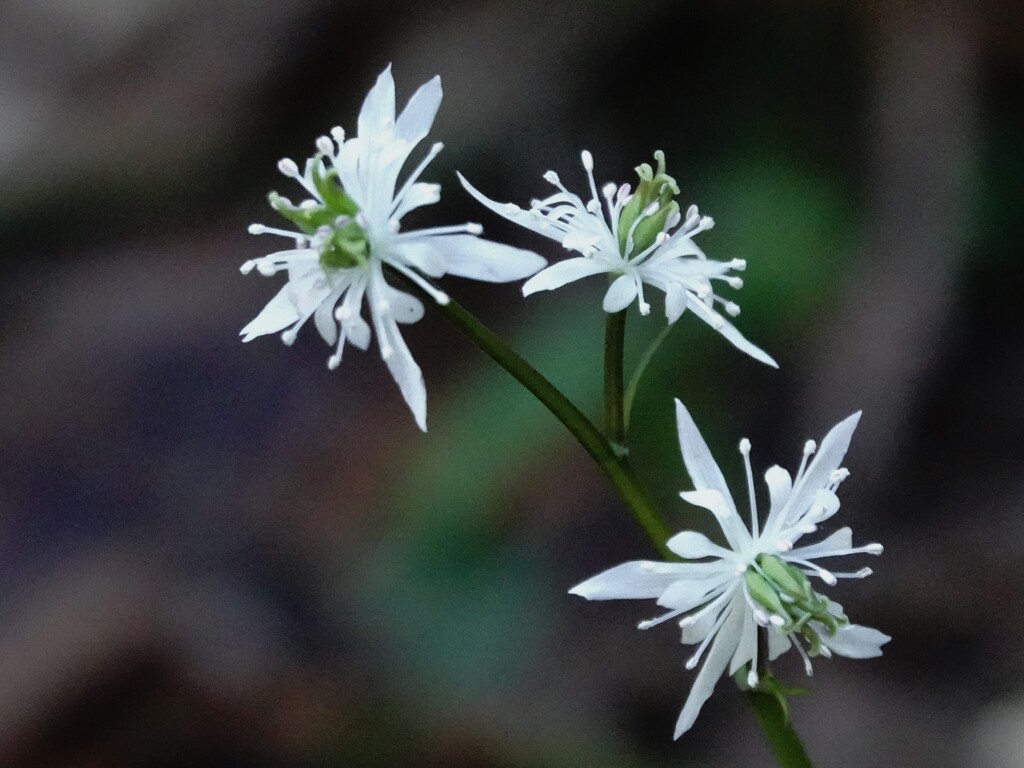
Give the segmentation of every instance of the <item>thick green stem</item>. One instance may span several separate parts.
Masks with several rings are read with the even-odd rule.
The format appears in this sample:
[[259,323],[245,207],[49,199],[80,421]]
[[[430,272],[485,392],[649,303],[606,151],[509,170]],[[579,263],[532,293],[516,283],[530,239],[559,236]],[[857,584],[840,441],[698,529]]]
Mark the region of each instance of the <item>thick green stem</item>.
[[671,532],[632,471],[597,427],[567,398],[541,374],[463,307],[453,300],[445,305],[439,305],[417,288],[417,292],[438,309],[449,321],[526,388],[564,425],[595,461],[611,482],[660,554],[671,560],[677,559],[665,545]]
[[604,401],[605,435],[619,455],[625,456],[626,450],[624,411],[623,370],[624,340],[624,332],[627,312],[606,313],[604,361]]
[[779,765],[783,768],[814,768],[779,701],[771,694],[751,690],[746,694],[764,732],[770,747]]

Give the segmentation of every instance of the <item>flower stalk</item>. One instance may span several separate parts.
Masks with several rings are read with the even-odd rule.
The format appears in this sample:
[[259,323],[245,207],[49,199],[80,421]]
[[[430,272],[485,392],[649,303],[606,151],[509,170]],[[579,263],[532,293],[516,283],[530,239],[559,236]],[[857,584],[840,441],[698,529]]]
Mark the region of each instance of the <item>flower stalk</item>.
[[626,319],[626,309],[618,312],[606,314],[604,360],[604,401],[605,433],[616,453],[624,458],[628,453],[625,431],[623,375],[624,335]]

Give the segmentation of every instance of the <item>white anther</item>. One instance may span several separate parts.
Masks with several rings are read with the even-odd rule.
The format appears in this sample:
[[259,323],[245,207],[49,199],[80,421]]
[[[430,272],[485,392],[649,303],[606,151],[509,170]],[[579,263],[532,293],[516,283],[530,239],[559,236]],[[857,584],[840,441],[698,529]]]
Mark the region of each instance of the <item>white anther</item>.
[[617,189],[614,183],[608,183],[602,187],[602,193],[606,199],[611,199],[615,196]]
[[826,646],[822,645],[819,650],[819,654],[826,659],[832,659],[833,655],[832,651]]
[[299,204],[299,209],[305,211],[311,211],[317,209],[320,205],[316,200],[310,199],[306,199]]
[[431,147],[429,154],[435,156],[443,150],[444,146],[443,142],[435,142]]
[[743,287],[744,283],[743,279],[735,276],[731,276],[727,278],[727,282],[730,287],[734,289],[740,289]]
[[266,262],[260,262],[257,266],[257,271],[264,276],[271,276],[277,273],[277,268],[274,264]]
[[699,661],[699,657],[695,656],[687,660],[684,667],[688,670],[692,670],[698,665]]
[[817,443],[813,440],[809,440],[805,443],[803,451],[805,455],[810,455],[814,453],[817,448]]
[[753,612],[753,617],[755,621],[759,626],[764,627],[769,624],[769,616],[763,611],[758,609]]
[[601,206],[599,201],[595,199],[590,199],[586,204],[586,209],[589,213],[593,214],[597,214],[600,210]]
[[698,224],[700,219],[698,207],[695,205],[690,205],[686,212],[686,217],[684,227],[687,230],[694,228]]
[[477,223],[468,223],[466,226],[466,231],[470,234],[475,235],[479,235],[483,233],[483,228],[481,224]]
[[581,154],[582,163],[586,171],[592,172],[594,167],[594,163],[592,155],[589,151],[583,150]]
[[659,201],[655,200],[642,210],[642,217],[648,217],[654,215],[658,210],[660,206]]
[[775,544],[776,550],[780,552],[788,552],[792,550],[794,545],[792,541],[785,539],[779,539]]
[[867,578],[873,574],[873,570],[869,567],[864,567],[855,572],[854,577],[857,578]]
[[713,218],[709,216],[703,216],[700,221],[700,225],[702,229],[707,230],[714,228],[715,222]]
[[813,533],[818,530],[818,526],[814,524],[804,524],[798,527],[799,532],[803,534],[808,534]]
[[251,224],[248,228],[249,234],[256,235],[262,234],[266,232],[266,226],[262,224]]
[[713,295],[713,289],[707,283],[703,283],[698,285],[696,289],[696,293],[698,297],[703,300],[706,300]]
[[752,669],[748,672],[747,679],[747,683],[750,688],[756,688],[759,682],[759,677],[756,671]]
[[731,316],[734,317],[738,316],[741,312],[739,305],[733,302],[727,302],[724,306],[725,311]]
[[330,135],[339,146],[344,143],[345,137],[345,133],[342,127],[338,126],[334,126],[330,131]]
[[879,543],[874,543],[867,545],[863,548],[866,553],[874,555],[880,555],[883,553],[884,549],[883,545]]
[[559,175],[552,170],[548,170],[543,174],[543,178],[550,183],[555,184],[559,184]]
[[335,148],[334,143],[326,136],[319,136],[316,141],[316,146],[319,152],[328,156],[332,156]]
[[719,314],[714,314],[711,318],[713,329],[720,330],[725,327],[726,321]]
[[299,170],[297,164],[292,160],[288,158],[283,158],[278,163],[278,170],[284,175],[288,177],[299,177]]
[[786,624],[786,621],[783,617],[776,614],[774,614],[769,617],[769,621],[773,626],[780,627]]
[[738,271],[742,271],[746,269],[747,265],[747,261],[743,259],[733,259],[729,264],[730,268]]
[[335,310],[334,315],[337,320],[344,323],[353,316],[352,310],[348,306],[342,305]]
[[522,209],[517,204],[509,202],[505,204],[505,211],[509,214],[515,214],[521,212]]
[[670,214],[666,220],[666,229],[670,230],[674,228],[678,225],[681,220],[681,215],[677,209]]
[[297,337],[297,332],[293,329],[288,329],[281,334],[282,341],[285,345],[290,346],[296,341]]
[[340,365],[341,360],[340,356],[336,354],[332,354],[328,359],[327,365],[330,370],[336,370]]
[[744,455],[749,455],[751,448],[751,443],[748,438],[743,437],[739,443],[739,451]]
[[850,473],[848,469],[844,468],[838,468],[831,473],[829,479],[831,483],[840,483],[849,477]]
[[818,572],[818,574],[825,583],[830,586],[835,586],[837,582],[837,578],[830,572],[821,568]]
[[663,245],[669,237],[668,233],[666,231],[662,231],[657,234],[655,238],[655,244],[659,246]]
[[240,272],[244,275],[248,275],[254,269],[256,265],[254,261],[250,260],[243,263],[240,267]]

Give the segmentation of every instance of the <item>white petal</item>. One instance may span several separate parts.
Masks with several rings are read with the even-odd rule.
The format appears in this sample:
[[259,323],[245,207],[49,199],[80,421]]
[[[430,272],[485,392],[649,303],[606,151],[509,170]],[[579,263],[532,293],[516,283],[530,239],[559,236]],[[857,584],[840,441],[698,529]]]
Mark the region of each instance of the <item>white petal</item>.
[[638,292],[635,279],[628,275],[620,275],[608,288],[603,301],[604,312],[613,313],[621,311],[630,305],[637,296]]
[[396,122],[396,137],[412,145],[416,144],[426,136],[430,129],[442,99],[442,90],[439,76],[436,76],[420,87],[410,99]]
[[781,633],[773,627],[767,631],[768,643],[769,661],[773,661],[791,648],[792,644],[788,636]]
[[687,303],[686,293],[683,287],[678,284],[673,282],[668,284],[665,297],[665,305],[666,317],[669,324],[676,322],[686,309]]
[[730,510],[736,509],[721,471],[711,454],[692,417],[680,400],[676,399],[677,432],[682,455],[687,471],[697,490],[710,489],[718,491],[725,499]]
[[698,316],[733,344],[736,348],[757,360],[777,369],[779,364],[765,352],[747,340],[735,327],[719,314],[715,313],[699,300],[690,299],[688,305],[693,311]]
[[589,600],[626,599],[642,599],[657,598],[674,582],[695,572],[684,564],[647,561],[631,561],[609,569],[573,587],[569,592]]
[[683,578],[678,578],[658,597],[657,605],[677,611],[688,611],[703,605],[724,592],[726,586],[735,581],[735,574],[714,567],[701,577]]
[[387,339],[392,348],[392,353],[384,360],[399,387],[405,400],[413,414],[417,424],[422,431],[426,432],[426,395],[425,384],[421,370],[413,358],[401,335],[393,318],[382,318],[381,326],[385,328]]
[[358,136],[364,140],[376,134],[389,129],[394,125],[395,117],[395,89],[390,63],[379,76],[376,82],[367,95],[363,103],[357,122]]
[[794,496],[823,489],[828,485],[830,476],[842,463],[861,415],[858,411],[834,426],[823,439],[817,451],[794,490]]
[[364,351],[368,349],[371,338],[371,330],[369,325],[360,315],[354,315],[348,319],[342,324],[345,331],[347,340],[356,347]]
[[836,531],[821,541],[807,546],[796,548],[785,554],[784,558],[794,558],[806,560],[820,556],[820,553],[852,548],[852,530],[847,526]]
[[523,285],[523,295],[528,296],[536,292],[544,290],[554,290],[568,283],[593,275],[609,271],[608,267],[590,258],[580,257],[574,257],[554,264],[541,271]]
[[463,175],[457,172],[458,177],[463,186],[469,194],[486,207],[506,219],[556,241],[561,243],[565,235],[565,230],[555,225],[549,220],[542,216],[536,216],[524,209],[508,204],[499,203],[485,196],[469,183]]
[[300,316],[287,284],[265,305],[258,315],[240,331],[244,343],[260,336],[280,331],[296,322]]
[[512,247],[467,234],[429,237],[430,246],[441,255],[446,273],[460,277],[494,283],[503,283],[523,279],[534,274],[546,265],[546,260],[531,251]]
[[600,240],[600,235],[583,230],[573,229],[564,235],[562,241],[562,245],[565,249],[578,251],[585,253],[595,247]]
[[757,650],[757,639],[758,627],[749,608],[743,611],[744,616],[740,639],[735,652],[732,657],[728,671],[729,676],[735,674],[743,665],[752,663]]
[[423,304],[416,297],[388,286],[388,290],[384,291],[390,306],[390,313],[397,322],[405,324],[415,323],[423,317],[425,312]]
[[667,543],[667,547],[676,554],[686,559],[698,559],[706,557],[716,557],[726,559],[733,557],[733,553],[712,542],[703,534],[693,531],[683,531],[670,538]]
[[834,636],[828,636],[826,632],[822,634],[822,642],[833,652],[845,657],[862,659],[882,656],[881,646],[890,641],[891,637],[873,628],[854,624],[841,627]]
[[441,239],[440,237],[405,238],[392,248],[393,256],[390,257],[404,262],[426,275],[435,278],[443,276],[446,271],[445,255],[436,247],[433,241]]
[[[685,704],[677,721],[674,738],[678,738],[692,727],[703,705],[711,695],[718,680],[724,672],[740,640],[743,617],[743,608],[734,601],[730,609],[731,613],[713,642],[701,669],[695,680]],[[737,598],[742,602],[742,597]]]
[[321,336],[328,345],[334,345],[337,340],[337,322],[334,317],[334,305],[342,292],[336,288],[331,297],[330,296],[318,306],[314,313],[314,321],[317,329]]
[[391,218],[400,219],[410,211],[423,206],[437,203],[439,199],[438,185],[431,183],[415,182],[405,191],[400,203],[393,213]]
[[695,491],[679,493],[682,498],[689,503],[703,507],[714,514],[720,525],[733,552],[724,551],[726,556],[736,561],[736,553],[748,550],[752,542],[751,536],[745,525],[731,505],[731,500],[727,500],[719,491],[711,489],[703,489]]
[[769,468],[765,474],[765,480],[769,489],[770,499],[770,510],[762,529],[767,532],[771,531],[776,533],[781,530],[784,521],[782,516],[787,513],[787,503],[791,496],[792,490],[792,479],[788,471],[776,465]]

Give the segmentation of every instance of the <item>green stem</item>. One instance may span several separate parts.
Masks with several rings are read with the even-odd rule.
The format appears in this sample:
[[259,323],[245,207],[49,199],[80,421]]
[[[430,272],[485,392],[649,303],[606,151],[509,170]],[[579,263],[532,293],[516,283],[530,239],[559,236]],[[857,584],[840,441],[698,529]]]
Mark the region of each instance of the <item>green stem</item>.
[[771,694],[752,690],[747,692],[748,699],[767,738],[770,747],[779,765],[783,768],[814,768],[779,701]]
[[452,299],[447,305],[439,305],[417,287],[409,283],[428,303],[436,307],[442,315],[533,394],[570,432],[595,461],[608,478],[661,555],[671,560],[677,559],[665,545],[672,533],[649,498],[632,471],[597,427],[548,380],[463,307]]
[[623,457],[626,453],[623,384],[624,333],[627,314],[625,310],[619,312],[606,314],[604,361],[604,401],[605,433],[613,448]]
[[636,368],[625,391],[623,412],[625,430],[629,427],[633,402],[642,376],[657,350],[670,333],[674,326],[673,324],[667,324],[652,341],[644,351],[639,360]]

